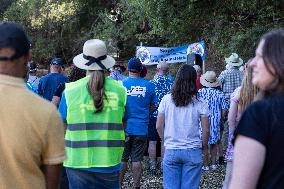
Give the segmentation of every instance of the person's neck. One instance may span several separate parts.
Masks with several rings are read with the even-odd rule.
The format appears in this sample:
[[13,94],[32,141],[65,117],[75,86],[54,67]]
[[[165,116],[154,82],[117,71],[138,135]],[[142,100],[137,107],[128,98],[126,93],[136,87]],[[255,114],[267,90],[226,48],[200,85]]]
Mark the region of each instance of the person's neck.
[[10,64],[5,62],[6,63],[1,63],[0,61],[0,74],[7,75],[14,77],[24,78],[24,74],[23,74],[24,72],[15,64],[11,62]]
[[163,72],[157,72],[157,75],[160,76],[166,76],[167,74]]
[[140,73],[129,72],[129,77],[132,78],[140,78]]

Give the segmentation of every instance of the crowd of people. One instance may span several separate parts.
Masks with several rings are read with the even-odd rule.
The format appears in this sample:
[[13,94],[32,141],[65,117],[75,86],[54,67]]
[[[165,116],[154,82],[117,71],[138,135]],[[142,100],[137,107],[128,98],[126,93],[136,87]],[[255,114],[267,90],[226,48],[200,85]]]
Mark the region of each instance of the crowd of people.
[[[284,119],[281,115],[284,111],[284,29],[268,32],[261,38],[253,58],[246,63],[235,52],[225,59],[226,69],[217,77],[216,72],[208,70],[203,75],[201,69],[198,65],[182,64],[178,70],[175,78],[169,75],[170,66],[165,62],[159,62],[156,68],[156,75],[149,81],[143,78],[147,75],[147,67],[141,63],[140,58],[131,58],[126,67],[108,54],[106,45],[101,39],[88,39],[84,44],[82,53],[73,58],[74,65],[68,77],[62,73],[64,63],[63,59],[57,57],[50,60],[50,73],[40,78],[36,74],[38,66],[32,61],[31,43],[24,29],[18,24],[11,22],[0,22],[0,89],[2,97],[0,101],[1,108],[0,147],[0,188],[26,189],[35,188],[39,189],[43,188],[52,189],[58,188],[83,189],[93,188],[108,189],[118,189],[122,187],[125,174],[129,166],[131,167],[134,189],[140,188],[140,181],[143,170],[142,162],[146,151],[149,157],[148,167],[151,173],[155,175],[157,167],[161,166],[163,174],[163,188],[168,189],[199,188],[202,171],[214,170],[226,162],[226,173],[222,189],[251,189],[256,188],[275,189],[284,187],[284,150],[282,146],[284,139]],[[157,164],[157,155],[161,153],[162,165]],[[128,77],[123,74],[128,69]],[[159,145],[162,152],[157,153]]]

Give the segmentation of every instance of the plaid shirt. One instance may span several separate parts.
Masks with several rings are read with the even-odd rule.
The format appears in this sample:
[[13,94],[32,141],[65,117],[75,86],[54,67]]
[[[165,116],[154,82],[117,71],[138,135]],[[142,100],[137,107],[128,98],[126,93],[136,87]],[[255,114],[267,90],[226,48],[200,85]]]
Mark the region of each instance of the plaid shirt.
[[222,71],[218,78],[222,85],[222,89],[224,93],[226,98],[229,99],[231,94],[232,93],[233,93],[236,88],[240,86],[243,78],[243,72],[239,71],[238,68],[230,68],[232,69]]

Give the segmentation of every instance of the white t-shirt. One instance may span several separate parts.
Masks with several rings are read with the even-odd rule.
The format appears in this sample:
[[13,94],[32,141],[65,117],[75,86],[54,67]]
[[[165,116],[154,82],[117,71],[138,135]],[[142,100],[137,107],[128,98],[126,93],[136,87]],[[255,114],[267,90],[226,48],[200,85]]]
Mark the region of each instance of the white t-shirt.
[[165,118],[164,139],[164,145],[166,149],[179,149],[198,148],[202,148],[202,142],[199,133],[199,125],[200,117],[208,117],[209,113],[209,109],[208,106],[204,100],[200,98],[196,99],[196,97],[193,98],[193,103],[188,104],[187,106],[181,107],[176,107],[172,99],[171,94],[168,94],[163,97],[158,109],[159,114],[164,114]]

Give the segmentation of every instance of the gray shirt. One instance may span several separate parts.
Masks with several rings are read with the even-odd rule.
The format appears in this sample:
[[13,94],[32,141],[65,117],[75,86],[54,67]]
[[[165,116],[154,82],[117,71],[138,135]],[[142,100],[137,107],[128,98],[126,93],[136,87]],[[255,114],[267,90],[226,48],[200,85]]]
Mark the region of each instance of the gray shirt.
[[196,99],[194,96],[193,102],[183,107],[176,107],[172,99],[171,94],[166,94],[163,98],[159,106],[158,111],[160,114],[164,114],[165,118],[164,141],[164,145],[166,149],[179,149],[198,148],[202,148],[202,142],[199,131],[199,121],[202,116],[208,117],[209,113],[209,109],[208,106],[204,100],[200,98]]

